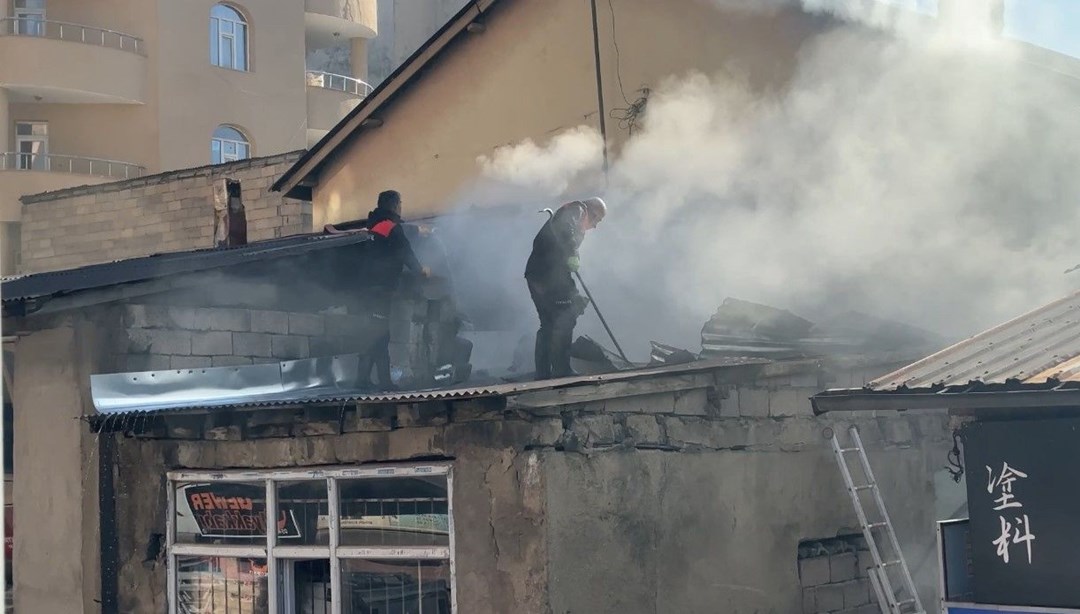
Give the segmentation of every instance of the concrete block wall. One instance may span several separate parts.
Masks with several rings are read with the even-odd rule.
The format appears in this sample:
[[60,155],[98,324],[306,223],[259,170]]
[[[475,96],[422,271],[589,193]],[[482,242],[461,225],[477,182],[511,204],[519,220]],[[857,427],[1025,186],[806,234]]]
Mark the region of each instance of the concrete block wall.
[[120,371],[142,371],[247,365],[357,352],[365,345],[362,337],[365,319],[355,315],[317,314],[254,309],[172,306],[153,304],[131,304],[120,307],[126,339],[116,347],[116,366]]
[[268,191],[269,187],[303,152],[292,153],[164,173],[121,182],[79,187],[23,197],[20,273],[33,273],[63,269],[159,253],[213,247],[214,210],[213,205],[213,183],[224,177],[240,181],[248,228],[248,241],[256,241],[311,231],[311,203],[283,198],[281,194]]
[[835,538],[805,541],[799,545],[798,556],[799,579],[802,589],[803,605],[802,614],[879,614],[880,610],[870,584],[867,569],[873,565],[872,557],[864,539],[857,534]]

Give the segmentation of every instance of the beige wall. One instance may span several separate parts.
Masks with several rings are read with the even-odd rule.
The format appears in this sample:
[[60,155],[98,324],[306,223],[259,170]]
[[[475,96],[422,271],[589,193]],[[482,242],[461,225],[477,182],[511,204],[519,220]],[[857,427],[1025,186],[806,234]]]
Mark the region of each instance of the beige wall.
[[249,160],[107,185],[99,188],[76,189],[24,205],[21,236],[22,246],[21,272],[30,273],[61,269],[164,252],[213,247],[214,214],[212,184],[222,178],[240,180],[248,227],[248,241],[256,241],[306,232],[311,230],[310,204],[282,197],[280,193],[268,191],[269,185],[299,157],[299,152],[259,160]]
[[420,85],[405,93],[388,111],[379,114],[386,124],[365,134],[328,166],[316,189],[314,203],[315,224],[362,217],[372,207],[379,191],[392,188],[402,190],[411,216],[435,211],[476,172],[476,156],[489,153],[497,146],[586,123],[597,127],[594,69],[592,61],[592,36],[588,3],[582,0],[507,0],[489,19],[489,27],[481,34],[467,35],[446,52],[443,60],[424,75]]
[[80,417],[93,412],[89,390],[89,374],[106,370],[98,351],[105,346],[102,332],[83,318],[72,317],[47,330],[32,332],[18,339],[15,350],[19,368],[14,390],[15,478],[12,498],[19,529],[14,545],[15,609],[20,612],[100,612],[99,554],[97,442]]
[[[466,35],[389,110],[380,113],[384,126],[366,131],[327,165],[313,194],[315,223],[361,217],[382,189],[400,189],[409,201],[409,216],[437,212],[479,173],[476,156],[492,153],[495,148],[529,138],[542,143],[560,130],[583,124],[599,128],[590,4],[588,0],[507,0],[497,5],[484,33]],[[745,76],[753,87],[765,89],[781,86],[791,75],[795,55],[807,37],[821,29],[823,22],[796,11],[769,16],[722,12],[698,0],[612,0],[616,18],[621,74],[627,97],[631,102],[642,85],[656,90],[665,78],[695,70],[710,74],[724,69]],[[626,105],[616,79],[616,62],[608,2],[597,2],[605,110]],[[607,132],[614,153],[628,133],[608,117]]]
[[239,127],[251,139],[255,156],[269,155],[304,148],[306,144],[306,88],[304,76],[304,3],[273,0],[246,0],[232,3],[244,12],[250,24],[250,72],[240,72],[213,66],[209,60],[209,13],[215,2],[211,0],[159,0],[160,19],[167,27],[159,32],[160,41],[157,50],[161,58],[159,73],[161,97],[157,120],[160,126],[160,168],[165,170],[207,164],[210,160],[210,138],[217,125],[230,124]]

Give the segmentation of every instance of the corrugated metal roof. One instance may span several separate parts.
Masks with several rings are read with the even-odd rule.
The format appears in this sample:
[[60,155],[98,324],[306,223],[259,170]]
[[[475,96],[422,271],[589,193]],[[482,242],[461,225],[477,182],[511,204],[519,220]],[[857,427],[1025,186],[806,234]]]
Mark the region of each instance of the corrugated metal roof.
[[165,253],[58,271],[39,273],[4,279],[0,290],[4,304],[31,299],[94,289],[119,284],[142,281],[175,275],[233,266],[273,258],[294,256],[313,251],[349,245],[370,240],[368,233],[351,233],[339,235],[319,234],[300,235],[251,243],[243,246],[228,248],[212,248],[180,252]]
[[1049,381],[1080,381],[1080,291],[986,331],[873,381],[866,387],[881,391],[931,389],[967,386],[973,383],[998,384],[1013,381],[1029,384],[1043,384]]
[[[700,372],[725,367],[768,363],[759,359],[713,359],[678,365],[556,379],[441,389],[416,390],[389,394],[369,394],[355,388],[356,355],[249,366],[100,375],[91,376],[91,384],[95,406],[101,416],[126,416],[172,411],[214,410],[354,402],[359,403],[399,403],[506,396],[529,392],[608,382],[617,382],[668,374]],[[274,372],[280,368],[279,382],[274,382]],[[230,392],[224,389],[230,384],[238,387]]]

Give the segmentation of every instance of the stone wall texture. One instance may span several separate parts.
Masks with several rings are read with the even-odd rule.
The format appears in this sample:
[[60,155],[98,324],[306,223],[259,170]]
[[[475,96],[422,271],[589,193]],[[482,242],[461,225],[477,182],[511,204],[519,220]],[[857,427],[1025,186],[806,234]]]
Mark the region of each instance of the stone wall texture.
[[213,203],[213,182],[223,178],[240,181],[250,242],[311,231],[311,203],[285,198],[268,188],[303,152],[292,152],[286,154],[171,172],[96,186],[85,186],[25,197],[22,220],[20,273],[37,273],[160,253],[213,247],[214,214]]
[[[721,371],[644,379],[631,393],[626,385],[611,385],[582,403],[556,399],[567,391],[550,390],[550,405],[540,395],[413,403],[343,404],[134,421],[119,438],[116,469],[121,610],[160,611],[165,601],[165,559],[146,560],[147,542],[165,531],[164,473],[173,469],[312,467],[443,458],[452,464],[457,599],[461,610],[480,614],[573,612],[657,614],[671,612],[869,612],[869,596],[859,573],[859,547],[826,555],[823,562],[800,562],[800,547],[808,540],[858,533],[857,521],[822,429],[858,425],[926,605],[936,601],[932,552],[936,494],[933,477],[950,446],[948,418],[942,414],[813,416],[806,396],[816,390],[817,373],[791,373],[733,378]],[[647,392],[648,387],[680,383],[688,389]]]

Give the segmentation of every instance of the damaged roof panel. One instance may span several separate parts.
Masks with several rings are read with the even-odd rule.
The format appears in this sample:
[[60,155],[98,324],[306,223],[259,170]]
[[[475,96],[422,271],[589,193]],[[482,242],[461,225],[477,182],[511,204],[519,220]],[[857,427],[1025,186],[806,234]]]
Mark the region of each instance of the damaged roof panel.
[[444,389],[431,389],[388,394],[371,394],[361,391],[356,385],[358,354],[250,366],[91,375],[91,389],[94,405],[101,416],[128,416],[167,411],[251,408],[323,403],[398,403],[505,396],[608,382],[623,382],[656,376],[685,374],[741,365],[764,365],[767,361],[748,359],[704,360],[688,364],[558,379]]
[[971,383],[994,384],[1016,381],[1031,384],[1043,384],[1050,380],[1065,381],[1080,381],[1080,291],[965,340],[868,384],[869,389],[883,391],[906,389],[928,389],[967,385]]

